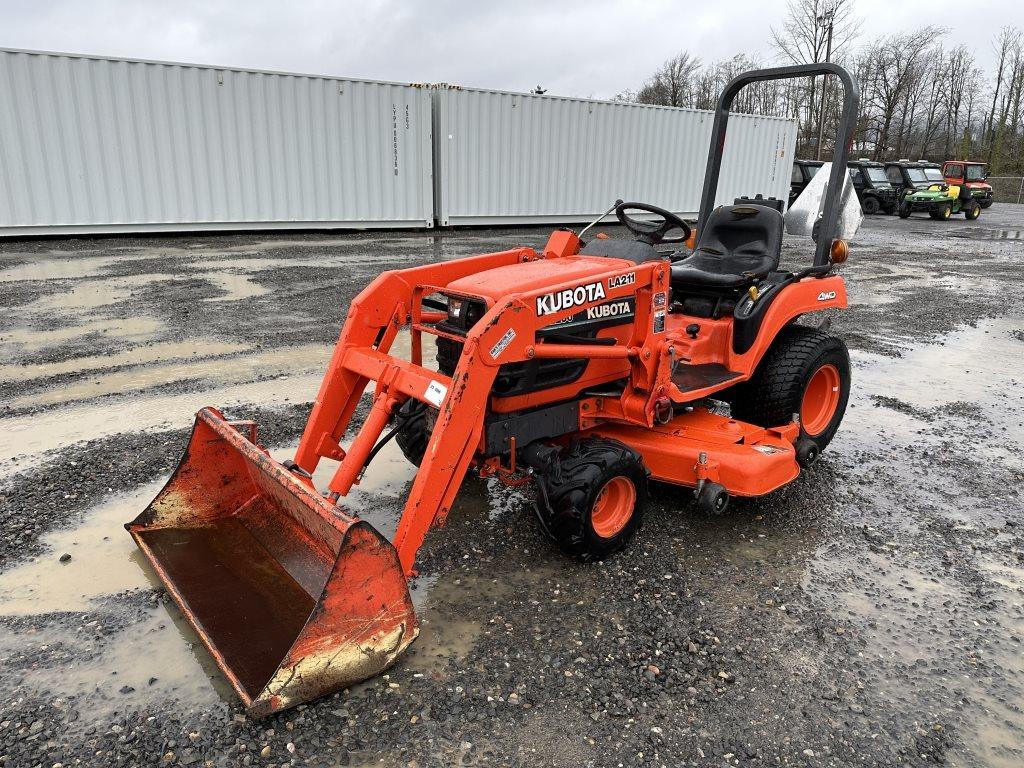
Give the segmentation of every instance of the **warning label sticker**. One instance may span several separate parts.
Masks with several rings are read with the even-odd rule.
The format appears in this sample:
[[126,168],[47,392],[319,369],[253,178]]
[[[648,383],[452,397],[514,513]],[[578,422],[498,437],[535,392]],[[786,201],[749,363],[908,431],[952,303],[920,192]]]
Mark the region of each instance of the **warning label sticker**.
[[516,333],[514,329],[509,329],[495,344],[490,350],[490,356],[496,360],[516,337]]
[[428,386],[425,393],[425,400],[436,407],[440,407],[447,393],[447,388],[439,382],[431,381]]

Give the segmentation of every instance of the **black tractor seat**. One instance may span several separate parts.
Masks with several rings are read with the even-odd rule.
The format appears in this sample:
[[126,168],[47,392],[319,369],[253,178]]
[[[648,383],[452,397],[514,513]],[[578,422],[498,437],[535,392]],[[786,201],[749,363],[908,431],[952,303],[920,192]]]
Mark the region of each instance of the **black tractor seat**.
[[718,206],[711,214],[703,230],[698,233],[699,239],[693,254],[671,266],[671,286],[680,291],[734,290],[741,289],[777,270],[780,258],[784,225],[784,215],[772,208],[755,205]]

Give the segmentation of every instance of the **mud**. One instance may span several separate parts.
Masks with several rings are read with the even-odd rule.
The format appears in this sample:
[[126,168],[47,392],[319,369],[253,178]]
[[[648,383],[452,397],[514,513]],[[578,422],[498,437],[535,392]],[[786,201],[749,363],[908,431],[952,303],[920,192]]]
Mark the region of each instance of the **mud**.
[[[423,625],[421,637],[386,675],[261,723],[247,720],[208,656],[141,562],[121,525],[143,507],[177,463],[194,410],[209,403],[258,420],[275,457],[291,455],[348,304],[361,285],[388,268],[544,241],[544,229],[484,230],[445,234],[241,236],[47,241],[0,244],[0,532],[0,676],[8,696],[0,724],[0,765],[641,765],[932,765],[1009,767],[1024,763],[1024,538],[1024,364],[1024,301],[1018,291],[1021,245],[1014,239],[1024,208],[998,204],[971,225],[869,217],[844,268],[853,305],[830,320],[852,349],[854,391],[843,427],[816,467],[782,491],[704,519],[685,491],[656,485],[643,530],[629,549],[604,564],[569,562],[537,529],[528,490],[510,493],[494,480],[467,479],[444,528],[430,532],[411,591]],[[388,536],[393,532],[416,470],[389,443],[346,502]],[[787,242],[783,261],[794,266],[809,257],[806,245]],[[316,480],[326,481],[334,467],[324,461]]]

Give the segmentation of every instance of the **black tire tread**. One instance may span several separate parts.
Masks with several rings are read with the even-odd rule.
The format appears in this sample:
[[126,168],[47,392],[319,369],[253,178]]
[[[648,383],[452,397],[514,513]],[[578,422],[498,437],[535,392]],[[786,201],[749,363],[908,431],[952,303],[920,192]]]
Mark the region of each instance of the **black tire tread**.
[[[395,436],[396,441],[408,461],[417,467],[421,464],[431,435],[427,428],[425,418],[420,417],[402,427]],[[424,406],[417,401],[409,399],[400,407],[397,418],[408,419],[417,410]]]
[[[647,498],[646,471],[639,453],[623,443],[609,438],[591,437],[576,441],[565,450],[560,458],[558,473],[538,476],[538,482],[543,482],[547,508],[542,510],[550,532],[562,549],[585,560],[602,558],[621,548],[639,527]],[[636,487],[637,499],[633,517],[628,527],[628,535],[618,537],[610,545],[595,547],[586,530],[591,497],[597,486],[616,474],[627,474],[622,469],[631,470],[635,474],[638,467],[642,476],[642,483],[633,478]]]
[[[790,422],[802,398],[803,378],[809,365],[822,355],[834,350],[841,351],[849,370],[849,359],[845,344],[837,337],[809,326],[789,325],[781,331],[750,380],[738,386],[731,405],[733,418],[765,427],[777,427]],[[822,441],[821,449],[832,438],[827,430]]]

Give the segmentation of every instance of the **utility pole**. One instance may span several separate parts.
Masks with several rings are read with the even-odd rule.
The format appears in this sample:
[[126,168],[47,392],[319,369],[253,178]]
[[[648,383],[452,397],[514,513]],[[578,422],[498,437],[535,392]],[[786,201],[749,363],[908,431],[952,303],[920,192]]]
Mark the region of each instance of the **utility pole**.
[[[825,116],[828,75],[823,75],[818,131],[816,150],[816,159],[821,160]],[[832,6],[816,18],[818,24],[827,25],[827,42],[825,64],[830,61],[833,37],[833,25],[836,7]]]

